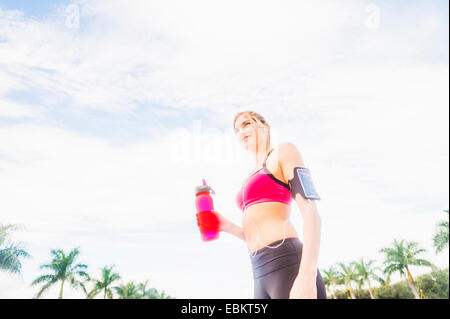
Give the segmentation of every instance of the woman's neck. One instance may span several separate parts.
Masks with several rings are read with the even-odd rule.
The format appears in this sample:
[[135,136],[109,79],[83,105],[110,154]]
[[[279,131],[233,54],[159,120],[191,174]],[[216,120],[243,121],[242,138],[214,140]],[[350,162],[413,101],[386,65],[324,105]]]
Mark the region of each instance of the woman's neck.
[[264,150],[262,149],[255,153],[254,152],[255,160],[255,169],[258,169],[263,166],[262,165],[268,153],[272,148],[270,145]]

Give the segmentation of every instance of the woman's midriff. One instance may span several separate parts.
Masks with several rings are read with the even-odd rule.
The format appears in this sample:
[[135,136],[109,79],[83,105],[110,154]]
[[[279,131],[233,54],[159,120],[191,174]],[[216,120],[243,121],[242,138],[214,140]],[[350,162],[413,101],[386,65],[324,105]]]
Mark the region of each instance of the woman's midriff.
[[285,238],[298,237],[295,227],[289,219],[290,215],[290,206],[279,202],[265,202],[252,205],[246,208],[243,213],[242,221],[243,229],[249,253],[251,253],[268,245],[276,241],[283,239],[285,226]]

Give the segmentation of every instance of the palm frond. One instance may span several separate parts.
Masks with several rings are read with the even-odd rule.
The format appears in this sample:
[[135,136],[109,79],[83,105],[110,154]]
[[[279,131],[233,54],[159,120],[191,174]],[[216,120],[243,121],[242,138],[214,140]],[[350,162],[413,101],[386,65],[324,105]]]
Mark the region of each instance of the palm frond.
[[88,299],[92,299],[101,292],[101,290],[96,288],[95,286],[95,288],[88,293],[87,292],[87,297]]
[[0,249],[0,269],[8,271],[12,273],[20,273],[22,266],[20,258],[27,258],[31,256],[17,244],[9,243],[7,247],[3,249]]
[[53,275],[43,275],[34,280],[31,284],[33,286],[40,283],[47,282],[51,282],[55,280],[55,276]]
[[[436,232],[434,236],[433,237],[433,245],[435,249],[436,254],[440,253],[443,250],[448,246],[449,242],[449,222],[447,221],[441,221],[436,227]],[[449,210],[444,210],[445,213],[449,214]]]
[[48,283],[42,287],[36,295],[35,298],[38,299],[39,299],[44,292],[48,290],[48,288],[52,286],[52,285],[56,283],[56,281],[52,281]]
[[20,228],[20,226],[16,224],[10,224],[6,225],[0,225],[0,269],[8,272],[20,274],[22,268],[21,259],[31,257],[23,248],[21,243],[14,243],[8,240],[8,237],[12,231],[16,230]]

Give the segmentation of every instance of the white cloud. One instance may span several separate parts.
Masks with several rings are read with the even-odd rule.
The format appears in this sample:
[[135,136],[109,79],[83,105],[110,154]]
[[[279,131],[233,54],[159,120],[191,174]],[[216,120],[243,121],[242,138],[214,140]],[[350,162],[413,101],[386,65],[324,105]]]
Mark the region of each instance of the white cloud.
[[41,119],[44,117],[36,110],[31,107],[20,104],[7,101],[2,101],[0,107],[0,118],[4,117],[5,118],[13,119],[20,118],[34,118]]
[[[261,87],[266,90],[272,86],[281,90],[279,77],[286,79],[299,76],[330,59],[344,22],[340,16],[350,5],[337,5],[330,2],[314,6],[294,1],[286,2],[285,6],[275,6],[270,2],[252,1],[244,5],[239,2],[215,3],[204,1],[189,2],[173,1],[171,5],[145,1],[137,2],[132,6],[120,1],[113,5],[102,1],[92,2],[81,2],[82,24],[79,31],[68,30],[59,20],[40,23],[26,19],[17,24],[13,18],[3,17],[1,25],[7,41],[0,52],[2,59],[12,73],[20,76],[27,85],[42,86],[55,94],[70,96],[74,105],[111,109],[134,107],[134,101],[153,101],[180,108],[208,107],[213,108],[234,106],[258,99],[264,100],[264,96],[260,96]],[[46,68],[51,74],[46,74],[34,68]],[[26,34],[28,41],[22,41]]]

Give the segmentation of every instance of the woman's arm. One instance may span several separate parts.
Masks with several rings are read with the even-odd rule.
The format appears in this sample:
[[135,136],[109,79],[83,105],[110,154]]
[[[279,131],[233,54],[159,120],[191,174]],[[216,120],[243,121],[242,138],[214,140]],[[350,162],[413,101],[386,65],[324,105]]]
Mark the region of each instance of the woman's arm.
[[215,212],[219,219],[220,224],[219,229],[219,231],[222,231],[228,233],[237,237],[245,242],[246,240],[243,230],[243,229],[230,221],[217,212]]
[[[298,206],[303,218],[303,246],[302,257],[298,276],[296,282],[303,281],[305,286],[316,285],[317,268],[321,233],[321,219],[314,200],[306,199],[297,193],[294,199]],[[296,147],[291,143],[282,143],[279,147],[278,156],[279,164],[286,182],[290,180],[294,177],[294,167],[305,167],[302,157]],[[310,289],[304,288],[308,291],[317,291],[310,286]],[[296,283],[293,284],[295,288]],[[303,294],[304,292],[299,293]]]

